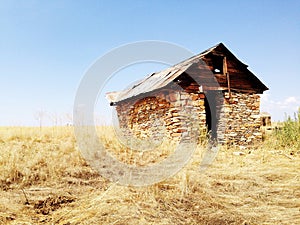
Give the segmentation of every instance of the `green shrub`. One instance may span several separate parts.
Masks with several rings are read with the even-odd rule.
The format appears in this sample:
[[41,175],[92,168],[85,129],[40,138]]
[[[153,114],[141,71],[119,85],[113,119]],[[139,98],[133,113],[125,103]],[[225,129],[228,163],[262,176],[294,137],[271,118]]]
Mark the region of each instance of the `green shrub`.
[[275,138],[277,147],[282,147],[295,148],[299,149],[300,147],[300,107],[298,111],[298,112],[294,114],[294,119],[289,116],[287,118],[278,129],[275,129],[272,136]]

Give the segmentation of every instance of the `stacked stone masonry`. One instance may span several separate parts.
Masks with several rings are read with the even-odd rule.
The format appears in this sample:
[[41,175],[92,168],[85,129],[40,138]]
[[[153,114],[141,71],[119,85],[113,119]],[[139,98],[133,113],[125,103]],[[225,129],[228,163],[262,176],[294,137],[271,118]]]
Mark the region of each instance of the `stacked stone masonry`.
[[225,135],[225,143],[229,144],[242,145],[249,145],[262,140],[262,133],[260,127],[260,97],[258,94],[244,93],[240,93],[232,92],[230,97],[228,92],[224,94],[225,100],[223,121],[224,119],[226,124]]
[[[125,135],[133,135],[140,139],[147,139],[151,138],[155,139],[168,138],[172,140],[187,139],[194,138],[198,139],[200,134],[207,131],[206,122],[207,116],[205,106],[205,95],[202,93],[189,93],[184,91],[162,90],[153,94],[137,99],[129,99],[123,102],[118,103],[116,109],[118,114],[119,126],[123,130]],[[220,104],[216,112],[218,112],[216,130],[217,128],[217,136],[219,143],[235,145],[246,145],[251,144],[262,139],[262,135],[260,129],[259,107],[260,101],[259,95],[255,94],[231,92],[231,97],[228,92],[223,92]]]
[[119,121],[119,125],[124,132],[124,134],[133,135],[141,139],[146,138],[153,138],[155,139],[165,137],[174,140],[178,140],[185,136],[185,139],[198,138],[199,131],[205,129],[206,117],[205,113],[204,98],[204,94],[185,93],[187,92],[162,91],[162,92],[136,100],[127,101],[117,105],[116,109],[118,114]]

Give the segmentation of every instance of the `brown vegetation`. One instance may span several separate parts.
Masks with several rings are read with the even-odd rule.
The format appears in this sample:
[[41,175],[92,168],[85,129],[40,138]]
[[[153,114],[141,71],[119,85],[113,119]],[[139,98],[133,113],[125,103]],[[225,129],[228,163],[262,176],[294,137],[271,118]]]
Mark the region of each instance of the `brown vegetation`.
[[[105,179],[87,165],[77,148],[72,127],[28,128],[0,128],[0,224],[300,224],[300,149],[291,147],[287,148],[276,149],[271,145],[272,141],[265,142],[265,146],[242,150],[242,155],[232,154],[240,149],[221,149],[214,163],[205,172],[198,169],[201,156],[201,145],[197,150],[190,163],[175,176],[155,185],[137,188],[120,186]],[[106,134],[103,141],[106,146],[112,149],[119,149],[105,128]],[[126,158],[131,152],[122,151],[120,159]],[[150,156],[144,156],[145,162],[152,163]],[[166,149],[164,153],[155,157],[165,157]]]

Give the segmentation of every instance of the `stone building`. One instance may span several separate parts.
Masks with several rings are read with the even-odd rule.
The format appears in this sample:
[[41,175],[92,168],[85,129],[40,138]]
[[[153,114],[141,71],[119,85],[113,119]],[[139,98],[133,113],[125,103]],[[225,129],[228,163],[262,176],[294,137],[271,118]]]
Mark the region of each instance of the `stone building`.
[[262,112],[260,115],[261,119],[261,126],[263,127],[267,127],[267,128],[271,127],[272,123],[271,125],[271,116],[270,114],[266,112]]
[[[260,115],[260,94],[269,89],[247,68],[249,67],[238,59],[221,43],[209,49],[184,61],[159,72],[154,73],[147,76],[142,80],[137,82],[129,88],[123,91],[106,93],[106,96],[109,101],[111,106],[116,107],[119,125],[124,132],[135,136],[141,139],[150,137],[159,138],[162,136],[174,139],[178,139],[184,136],[188,138],[194,135],[199,135],[205,132],[220,143],[226,144],[243,145],[251,144],[262,139]],[[192,133],[196,128],[201,132]]]

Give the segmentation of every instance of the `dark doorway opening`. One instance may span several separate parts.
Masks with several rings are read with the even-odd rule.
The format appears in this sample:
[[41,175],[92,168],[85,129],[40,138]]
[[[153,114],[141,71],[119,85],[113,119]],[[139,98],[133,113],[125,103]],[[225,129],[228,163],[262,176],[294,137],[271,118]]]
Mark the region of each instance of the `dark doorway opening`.
[[206,124],[208,131],[209,136],[211,140],[216,141],[217,139],[217,122],[218,124],[217,117],[218,119],[217,114],[217,93],[214,91],[207,91],[205,94],[204,104],[205,108],[206,118]]

